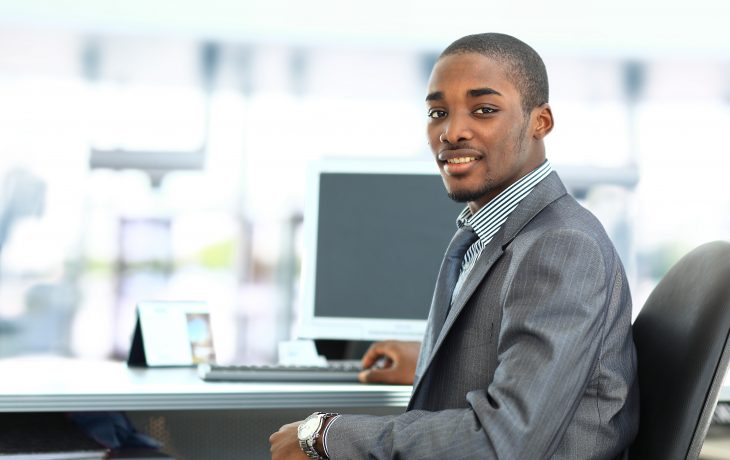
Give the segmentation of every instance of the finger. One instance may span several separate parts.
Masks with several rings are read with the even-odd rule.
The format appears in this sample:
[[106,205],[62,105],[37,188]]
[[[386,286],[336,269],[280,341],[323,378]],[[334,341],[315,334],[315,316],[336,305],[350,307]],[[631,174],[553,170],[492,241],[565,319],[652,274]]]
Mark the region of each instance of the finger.
[[358,376],[359,380],[364,383],[392,383],[396,377],[393,370],[388,370],[370,369],[360,373]]
[[359,372],[357,377],[359,382],[364,383],[369,383],[369,376],[370,372],[369,370],[365,370],[360,372]]
[[371,367],[378,358],[383,355],[384,351],[384,346],[383,342],[376,342],[370,345],[370,346],[361,359],[362,367],[367,368]]
[[269,441],[270,443],[274,443],[279,436],[282,431],[285,427],[287,425],[283,425],[285,426],[282,426],[276,431],[272,433],[269,437]]

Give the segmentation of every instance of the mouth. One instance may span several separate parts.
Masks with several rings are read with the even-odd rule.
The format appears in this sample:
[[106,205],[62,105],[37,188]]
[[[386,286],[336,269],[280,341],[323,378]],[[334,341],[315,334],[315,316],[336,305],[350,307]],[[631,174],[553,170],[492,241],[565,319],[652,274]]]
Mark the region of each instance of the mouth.
[[464,157],[448,158],[444,161],[448,164],[464,164],[476,161],[476,157],[466,156]]
[[476,161],[484,156],[483,152],[466,145],[454,145],[441,149],[438,153],[437,158],[441,163],[454,164],[462,164]]
[[460,176],[468,173],[479,160],[483,158],[483,154],[482,153],[471,148],[458,148],[454,149],[445,149],[438,153],[438,160],[442,169],[445,173],[451,176]]

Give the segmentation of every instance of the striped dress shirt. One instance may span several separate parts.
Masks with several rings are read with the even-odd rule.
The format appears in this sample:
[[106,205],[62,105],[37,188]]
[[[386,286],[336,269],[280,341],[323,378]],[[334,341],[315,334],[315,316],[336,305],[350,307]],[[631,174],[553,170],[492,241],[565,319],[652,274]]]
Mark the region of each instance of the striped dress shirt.
[[498,195],[474,214],[472,214],[468,206],[460,213],[457,219],[457,226],[460,228],[466,225],[472,227],[478,238],[466,251],[462,264],[458,280],[452,295],[452,302],[459,291],[464,281],[484,248],[492,239],[502,226],[509,216],[523,199],[528,196],[535,186],[552,172],[552,167],[549,161],[545,160],[540,166],[521,178]]

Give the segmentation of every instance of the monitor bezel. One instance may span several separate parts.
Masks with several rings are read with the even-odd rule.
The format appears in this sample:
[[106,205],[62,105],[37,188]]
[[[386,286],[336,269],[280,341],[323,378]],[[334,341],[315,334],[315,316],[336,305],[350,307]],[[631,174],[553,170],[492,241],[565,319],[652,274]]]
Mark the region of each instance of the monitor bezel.
[[361,174],[406,174],[439,175],[438,167],[434,161],[416,160],[334,160],[330,159],[311,162],[308,168],[303,222],[304,242],[301,270],[299,303],[295,335],[299,338],[314,339],[331,339],[368,341],[394,339],[421,341],[426,328],[426,319],[411,320],[401,319],[380,319],[360,317],[347,317],[315,316],[315,301],[317,242],[319,214],[320,175],[328,173]]

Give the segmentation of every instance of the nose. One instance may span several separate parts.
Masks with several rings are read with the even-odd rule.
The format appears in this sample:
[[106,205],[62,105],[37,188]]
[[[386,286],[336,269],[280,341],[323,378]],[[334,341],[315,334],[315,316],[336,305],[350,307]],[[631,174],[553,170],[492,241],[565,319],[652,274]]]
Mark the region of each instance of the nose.
[[447,122],[443,126],[443,130],[439,137],[440,142],[445,143],[454,144],[472,139],[473,135],[473,131],[471,129],[469,117],[466,115],[451,114]]

